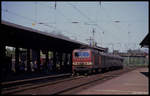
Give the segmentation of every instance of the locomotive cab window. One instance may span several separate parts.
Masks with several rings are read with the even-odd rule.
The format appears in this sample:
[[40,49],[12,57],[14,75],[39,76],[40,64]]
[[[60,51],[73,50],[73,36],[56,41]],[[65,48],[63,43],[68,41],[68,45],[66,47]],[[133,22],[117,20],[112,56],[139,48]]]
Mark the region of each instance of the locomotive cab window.
[[87,52],[75,52],[75,57],[89,57],[89,53]]

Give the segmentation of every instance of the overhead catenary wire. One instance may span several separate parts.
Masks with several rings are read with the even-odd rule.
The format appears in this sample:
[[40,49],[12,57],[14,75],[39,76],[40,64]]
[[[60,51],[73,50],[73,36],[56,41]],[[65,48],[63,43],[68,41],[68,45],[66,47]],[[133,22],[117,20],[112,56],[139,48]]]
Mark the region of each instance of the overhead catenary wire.
[[37,2],[35,2],[35,19],[30,18],[16,13],[8,10],[6,11],[6,10],[4,11],[10,13],[8,14],[14,14],[12,15],[18,16],[25,19],[26,20],[34,22],[36,22],[38,23],[36,24],[40,23],[38,24],[43,24],[43,25],[48,27],[52,27],[54,26],[49,26],[48,23],[46,23],[42,22],[37,22],[37,8]]
[[[101,40],[100,40],[102,45],[102,38],[100,36],[104,35],[104,32],[107,32],[103,28],[100,27],[98,23],[95,24],[88,24],[88,25],[93,25],[102,31],[101,32],[97,32],[100,35],[99,37]],[[86,16],[85,14],[84,16],[86,16],[88,21],[89,20],[89,17]],[[90,21],[94,22],[90,19]],[[100,33],[102,33],[101,35]],[[80,13],[81,13],[81,10]],[[98,19],[96,18],[96,19]],[[79,10],[79,9],[78,9]],[[83,16],[83,15],[82,15]],[[97,20],[96,20],[97,21]]]
[[[58,3],[55,2],[53,8],[55,13],[53,14],[55,15],[54,18],[54,22],[52,24],[55,24],[55,26],[48,25],[50,24],[48,23],[47,23],[42,22],[38,23],[48,27],[53,27],[55,31],[57,28],[58,30],[58,25],[56,29],[56,23],[57,18],[56,17],[56,12],[57,14],[59,10],[59,14],[60,12],[62,16],[63,15],[70,23],[71,20],[66,17],[57,7]],[[51,21],[50,23],[51,25]],[[60,29],[59,28],[59,30],[60,30]],[[65,31],[66,31],[66,30],[65,29]]]
[[[53,27],[55,31],[54,32],[57,30],[63,31],[59,28],[57,27],[59,26],[56,26],[56,22],[57,18],[56,17],[56,12],[57,14],[59,10],[59,14],[60,12],[62,16],[63,15],[69,22],[69,19],[61,12],[57,6],[58,6],[58,3],[55,2],[53,7],[54,13],[54,22],[51,24],[55,24],[55,26],[53,26]],[[46,26],[52,27],[48,24],[50,23],[42,23]],[[68,31],[67,33],[69,33]],[[65,31],[66,31],[66,30],[65,29]]]
[[[111,17],[109,13],[107,9],[106,11],[106,7],[105,9],[103,5],[104,12],[108,14],[105,14],[109,17],[111,22],[112,22],[112,21],[115,22],[115,25],[113,23],[113,25],[116,29],[120,28],[119,29],[124,31],[121,32],[128,32],[126,31],[127,27],[122,26],[124,27],[122,27],[117,24],[116,25],[117,22],[113,21],[113,18],[112,20],[112,15]],[[122,20],[120,21],[119,19],[119,23],[126,23],[133,22],[137,22],[141,23],[142,20],[132,20],[128,21],[126,20]],[[130,36],[134,38],[137,36]],[[132,35],[131,33],[130,35]],[[119,38],[118,36],[117,38]],[[128,45],[128,47],[129,47],[129,46]]]
[[35,23],[37,23],[37,2],[35,0],[35,21],[36,19]]
[[[86,17],[87,20],[91,22],[96,22],[94,21],[86,15],[79,9],[74,5],[70,3],[67,3],[70,5],[75,9],[84,17]],[[97,24],[95,24],[96,26],[100,28],[101,31],[103,29]]]
[[[107,17],[110,19],[110,21],[112,23],[112,22],[116,22],[112,19],[112,16],[110,16],[109,12],[104,8],[104,6],[101,5],[101,8],[103,8],[104,9],[104,11]],[[119,26],[116,26],[113,24],[114,27],[117,29],[118,29]],[[119,40],[120,37],[118,35],[116,40]],[[117,21],[116,23],[118,23]],[[112,33],[111,31],[110,33]],[[117,25],[117,24],[116,24]],[[115,31],[114,31],[115,32]],[[114,33],[115,34],[115,33]],[[116,35],[115,35],[116,36]],[[115,44],[115,43],[114,44]]]
[[[20,17],[24,19],[25,20],[27,20],[31,22],[35,22],[38,24],[37,19],[37,2],[35,2],[35,11],[34,9],[35,13],[34,11],[35,15],[35,19],[30,18],[19,14],[14,12],[7,9],[2,9],[2,11],[6,12],[6,13]],[[47,26],[49,25],[44,24]],[[48,26],[51,27],[53,26]],[[34,23],[32,23],[32,24],[33,24]]]
[[[47,3],[42,4],[39,2],[38,1],[38,5],[41,5],[40,8],[43,9],[41,8],[42,6],[46,8],[47,6],[47,9],[52,10],[54,9],[53,3],[52,5],[50,1],[50,3],[46,2]],[[49,16],[48,18],[44,19],[45,21],[49,20]],[[49,11],[48,13],[50,13]],[[53,21],[53,23],[54,23],[54,22]]]
[[94,20],[90,20],[92,19],[87,16],[79,9],[74,5],[70,3],[67,3],[70,5],[80,13],[80,14],[88,19],[89,22],[89,19],[92,23],[93,21]]
[[[57,7],[57,12],[58,12],[63,16],[64,16],[69,23],[82,23],[79,21],[80,22],[73,21],[65,15],[64,15],[63,11],[62,13]],[[80,24],[79,25],[80,29],[83,29]],[[80,36],[80,35],[79,34],[79,36]]]
[[[74,5],[70,3],[67,3],[70,5],[75,9],[84,17],[86,17],[87,20],[91,22],[96,22],[94,21],[86,15],[79,9]],[[105,32],[103,30],[103,28],[101,28],[98,24],[94,24],[101,30],[103,31],[101,32]]]
[[[7,12],[9,14],[11,14],[25,19],[26,20],[30,21],[31,22],[37,22],[37,23],[38,24],[42,25],[41,24],[48,27],[53,28],[51,27],[55,28],[52,26],[42,22],[38,22],[37,21],[38,20],[34,19],[21,15],[14,12],[10,11],[7,9],[2,9],[2,11]],[[9,18],[9,20],[10,20],[10,19]]]
[[101,7],[101,1],[99,1],[100,9]]
[[[111,17],[108,11],[107,11],[103,4],[101,4],[101,9],[103,9],[106,15],[110,20],[111,24],[113,22],[112,15]],[[109,34],[111,33],[113,32],[109,32]],[[113,26],[115,25],[113,24],[112,24]],[[116,26],[115,27],[116,29]],[[115,32],[115,31],[114,30],[114,32]],[[117,38],[118,40],[118,37]]]
[[10,11],[7,9],[2,9],[2,11],[7,12],[7,13],[15,15],[23,18],[30,21],[34,21],[35,22],[37,20],[33,19],[32,19],[28,17],[18,14],[14,12]]

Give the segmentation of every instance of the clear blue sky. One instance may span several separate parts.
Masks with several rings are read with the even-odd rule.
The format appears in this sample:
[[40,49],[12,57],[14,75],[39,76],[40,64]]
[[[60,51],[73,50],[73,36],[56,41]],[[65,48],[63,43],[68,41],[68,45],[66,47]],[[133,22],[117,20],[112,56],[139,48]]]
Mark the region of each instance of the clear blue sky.
[[[60,2],[56,2],[56,10],[55,7],[55,2],[47,2],[49,1],[41,2],[37,1],[31,2],[22,2],[24,1],[18,2],[19,1],[15,2],[2,1],[2,12],[2,20],[10,21],[11,22],[25,26],[48,32],[54,33],[60,33],[73,39],[75,39],[81,42],[87,43],[89,42],[85,39],[89,39],[90,36],[92,36],[92,32],[93,28],[95,29],[95,33],[94,38],[98,45],[104,47],[109,47],[110,51],[112,51],[112,49],[120,50],[121,51],[125,51],[130,48],[131,49],[136,49],[140,48],[139,44],[148,33],[148,25],[149,21],[148,14],[149,10],[148,7],[149,3],[147,2],[132,2],[128,1],[124,2],[123,1],[119,2],[95,2],[66,2],[62,1]],[[113,22],[115,21],[121,21],[119,22]],[[71,23],[73,22],[79,22],[77,23]],[[38,24],[40,23],[45,23],[43,24]]]

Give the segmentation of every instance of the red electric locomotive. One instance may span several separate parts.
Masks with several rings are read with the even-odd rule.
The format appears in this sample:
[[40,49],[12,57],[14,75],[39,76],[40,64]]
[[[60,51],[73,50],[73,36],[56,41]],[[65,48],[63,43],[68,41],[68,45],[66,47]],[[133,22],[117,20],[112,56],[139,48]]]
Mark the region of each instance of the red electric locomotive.
[[95,72],[99,72],[104,70],[108,70],[114,68],[123,68],[123,58],[119,56],[112,55],[106,54],[108,53],[103,53],[97,50],[93,49],[76,49],[73,51],[72,58],[73,56],[72,60],[73,64],[72,65],[73,74],[80,73],[87,73],[87,74]]

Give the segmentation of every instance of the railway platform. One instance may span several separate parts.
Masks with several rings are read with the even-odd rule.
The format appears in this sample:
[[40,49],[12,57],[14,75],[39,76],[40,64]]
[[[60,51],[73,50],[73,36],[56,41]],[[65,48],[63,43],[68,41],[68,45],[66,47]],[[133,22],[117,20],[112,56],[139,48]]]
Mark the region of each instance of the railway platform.
[[100,94],[98,95],[105,94],[134,94],[132,95],[137,94],[141,94],[148,95],[149,93],[149,84],[148,79],[149,79],[148,75],[149,73],[149,69],[147,68],[137,68],[137,69],[127,73],[120,76],[107,81],[101,84],[98,84],[87,89],[77,92],[76,94],[80,95],[85,94],[83,95],[88,94],[88,95],[93,94],[97,94],[95,95]]

